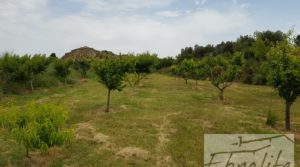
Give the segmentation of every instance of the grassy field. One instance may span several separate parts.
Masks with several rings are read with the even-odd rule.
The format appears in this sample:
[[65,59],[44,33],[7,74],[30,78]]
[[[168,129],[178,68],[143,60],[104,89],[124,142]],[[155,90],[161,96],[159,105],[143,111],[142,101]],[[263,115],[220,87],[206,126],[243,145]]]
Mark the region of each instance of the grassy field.
[[[225,91],[226,100],[222,102],[218,100],[217,90],[207,81],[200,81],[197,88],[193,80],[187,85],[180,79],[159,74],[153,74],[143,81],[141,87],[135,88],[126,88],[121,92],[112,92],[111,113],[104,113],[107,90],[95,80],[78,80],[75,84],[48,89],[41,89],[31,94],[10,96],[6,97],[1,101],[1,105],[15,105],[20,106],[32,101],[40,103],[53,103],[59,105],[66,105],[69,109],[69,119],[67,125],[73,129],[76,137],[72,143],[61,148],[50,149],[48,153],[31,152],[32,158],[30,162],[24,158],[24,148],[12,140],[5,131],[0,130],[0,166],[24,166],[28,165],[37,166],[113,166],[117,167],[130,166],[196,166],[203,166],[203,135],[215,133],[284,133],[284,102],[271,87],[247,85],[236,83]],[[300,101],[292,106],[292,131],[296,137],[295,153],[298,166],[300,165],[300,111]],[[280,118],[279,124],[275,130],[265,125],[266,118],[268,111],[275,112]]]

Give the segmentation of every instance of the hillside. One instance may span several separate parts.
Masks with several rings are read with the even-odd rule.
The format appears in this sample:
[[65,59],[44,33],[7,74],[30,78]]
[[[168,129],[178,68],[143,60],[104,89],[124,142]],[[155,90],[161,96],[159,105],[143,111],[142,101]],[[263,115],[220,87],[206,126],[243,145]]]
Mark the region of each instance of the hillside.
[[[158,166],[179,166],[198,167],[203,165],[203,134],[208,133],[276,133],[284,133],[284,102],[271,87],[256,86],[234,83],[225,93],[226,101],[222,102],[218,100],[217,90],[207,81],[199,82],[197,88],[194,81],[190,81],[187,86],[182,79],[156,74],[152,74],[143,82],[143,86],[138,88],[127,87],[121,92],[113,91],[112,96],[111,113],[102,112],[105,107],[107,90],[95,80],[91,79],[83,81],[78,79],[76,84],[68,86],[40,90],[31,94],[8,96],[0,104],[4,106],[12,105],[20,106],[30,101],[36,101],[40,103],[52,103],[67,106],[70,111],[69,115],[68,126],[73,128],[77,139],[73,143],[62,148],[51,148],[48,154],[32,153],[32,166],[116,166],[120,167],[133,166],[147,167]],[[12,141],[4,131],[0,131],[0,166],[22,166],[27,163],[24,157],[24,148]],[[300,132],[300,114],[297,110],[300,106],[299,100],[293,106],[291,115],[292,121],[292,131],[296,137],[296,153],[297,166],[300,165]],[[269,110],[278,114],[280,119],[278,127],[274,129],[265,125],[266,117]]]
[[97,58],[101,59],[116,55],[113,52],[104,50],[105,51],[99,51],[89,47],[85,46],[86,47],[81,47],[73,50],[70,52],[66,53],[63,57],[63,59],[74,59],[91,58]]

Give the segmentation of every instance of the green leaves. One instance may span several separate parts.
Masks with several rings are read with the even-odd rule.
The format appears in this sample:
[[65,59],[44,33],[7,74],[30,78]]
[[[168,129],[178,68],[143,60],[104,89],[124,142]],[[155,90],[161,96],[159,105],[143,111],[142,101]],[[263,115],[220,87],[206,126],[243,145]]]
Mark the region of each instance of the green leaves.
[[295,46],[289,41],[289,37],[286,37],[286,39],[278,44],[269,51],[268,56],[270,68],[269,71],[269,77],[270,81],[274,88],[278,90],[279,94],[286,102],[285,119],[286,130],[290,130],[290,111],[291,105],[295,102],[297,98],[300,94],[300,59],[297,55],[299,48],[295,48]]
[[107,87],[108,91],[107,102],[106,112],[109,112],[110,98],[111,89],[112,90],[116,90],[121,91],[125,86],[123,83],[124,78],[126,73],[128,72],[132,72],[134,68],[133,64],[131,60],[132,59],[116,58],[112,58],[97,62],[94,65],[94,69],[99,79],[99,82],[103,84]]
[[144,54],[139,55],[135,57],[135,72],[139,74],[143,73],[148,74],[154,71],[155,70],[155,66],[157,65],[159,60],[158,59],[156,55],[152,55],[148,53],[144,53]]
[[232,82],[237,78],[238,74],[238,67],[231,64],[230,62],[223,58],[219,56],[215,57],[211,57],[206,59],[207,65],[208,65],[208,69],[210,74],[209,77],[213,85],[219,89],[222,90],[231,85]]
[[58,61],[57,59],[54,63],[55,75],[65,80],[65,84],[66,83],[66,79],[68,75],[69,75],[71,71],[70,70],[71,63],[70,61],[58,59]]
[[269,77],[272,85],[275,88],[279,91],[279,95],[287,101],[290,102],[294,102],[300,94],[300,60],[296,55],[297,50],[287,40],[280,43],[275,47],[271,49],[268,55],[270,67]]
[[124,86],[122,82],[126,73],[127,72],[131,70],[133,68],[131,62],[124,59],[117,58],[113,58],[111,59],[107,59],[103,61],[96,62],[93,67],[94,67],[95,72],[97,75],[99,79],[99,83],[100,82],[106,86],[109,90],[117,90],[121,91]]
[[90,60],[86,59],[77,59],[75,60],[74,60],[72,65],[74,69],[78,71],[81,75],[81,76],[85,78],[87,74],[87,72],[90,68]]
[[3,57],[0,57],[0,81],[1,85],[8,85],[16,83],[21,84],[25,82],[30,81],[31,87],[33,91],[33,81],[37,75],[42,73],[45,72],[50,62],[48,58],[45,57],[45,55],[41,55],[37,54],[32,56],[28,55],[21,56],[14,55],[7,53],[5,53]]
[[62,145],[70,141],[72,135],[71,131],[63,129],[65,122],[67,118],[67,109],[55,105],[45,104],[39,104],[31,103],[21,108],[16,108],[12,107],[7,110],[0,110],[0,123],[2,127],[8,129],[11,133],[13,138],[17,141],[22,144],[28,149],[37,149],[46,150],[50,147],[57,145]]

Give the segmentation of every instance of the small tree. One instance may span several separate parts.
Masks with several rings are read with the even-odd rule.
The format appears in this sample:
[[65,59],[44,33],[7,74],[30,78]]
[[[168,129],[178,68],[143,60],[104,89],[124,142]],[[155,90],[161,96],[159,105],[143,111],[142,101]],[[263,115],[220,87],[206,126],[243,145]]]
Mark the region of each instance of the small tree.
[[219,98],[220,100],[224,100],[224,91],[227,87],[231,86],[233,81],[237,78],[238,72],[237,67],[231,64],[230,62],[223,58],[219,56],[215,57],[209,57],[205,60],[208,67],[207,67],[209,75],[209,77],[213,86],[215,86],[219,91]]
[[64,60],[59,59],[54,62],[55,75],[62,79],[63,79],[65,84],[67,83],[67,77],[70,73],[71,72],[70,69],[71,63],[69,61],[65,60]]
[[0,83],[2,87],[2,91],[5,93],[7,93],[7,91],[11,91],[15,92],[15,90],[6,89],[11,85],[13,85],[16,83],[21,84],[27,81],[28,81],[28,72],[26,63],[28,62],[29,58],[29,56],[24,55],[26,56],[19,57],[18,55],[14,55],[9,53],[5,53],[1,58],[0,56]]
[[29,57],[25,64],[26,66],[26,70],[28,74],[28,77],[30,81],[30,85],[32,92],[34,89],[34,87],[33,82],[36,75],[43,73],[47,69],[49,62],[45,55],[35,55],[32,57],[29,56]]
[[0,125],[11,133],[13,138],[25,147],[26,151],[26,156],[29,157],[29,150],[40,149],[46,151],[50,147],[57,145],[62,145],[66,143],[71,139],[72,135],[71,131],[67,129],[63,129],[65,122],[67,118],[67,113],[65,109],[61,107],[55,105],[43,104],[35,104],[31,103],[20,109],[14,108],[0,108]]
[[87,74],[87,72],[90,68],[90,64],[89,60],[85,59],[77,59],[79,60],[74,60],[73,64],[72,64],[74,69],[80,73],[81,75],[81,77],[86,78]]
[[136,75],[136,79],[134,84],[135,86],[139,84],[142,79],[143,79],[149,74],[155,70],[156,64],[157,66],[159,59],[158,61],[157,55],[152,55],[148,53],[143,53],[145,54],[138,55],[135,59],[134,65],[135,71],[134,75]]
[[99,82],[105,85],[108,90],[107,99],[107,103],[106,107],[105,112],[109,112],[110,106],[110,99],[111,91],[116,90],[120,91],[124,88],[123,81],[124,77],[126,73],[127,72],[131,71],[134,65],[128,62],[130,61],[126,61],[118,58],[110,58],[112,59],[108,59],[98,62],[97,61],[94,65],[94,69],[99,79]]
[[206,67],[205,69],[206,65],[203,61],[195,61],[194,64],[194,66],[191,72],[191,75],[194,80],[196,80],[196,86],[198,85],[198,81],[201,80],[206,79],[208,77]]
[[181,78],[182,77],[184,79],[186,84],[188,83],[188,79],[191,79],[193,77],[193,73],[194,73],[196,68],[196,64],[194,60],[190,59],[186,59],[182,61],[179,65],[177,71]]
[[286,130],[290,130],[290,110],[292,105],[300,94],[300,59],[296,55],[298,50],[293,46],[294,45],[287,40],[289,39],[285,39],[285,40],[279,43],[274,47],[270,51],[268,54],[269,62],[271,66],[270,69],[270,73],[269,78],[274,88],[278,90],[279,94],[285,101],[285,126]]

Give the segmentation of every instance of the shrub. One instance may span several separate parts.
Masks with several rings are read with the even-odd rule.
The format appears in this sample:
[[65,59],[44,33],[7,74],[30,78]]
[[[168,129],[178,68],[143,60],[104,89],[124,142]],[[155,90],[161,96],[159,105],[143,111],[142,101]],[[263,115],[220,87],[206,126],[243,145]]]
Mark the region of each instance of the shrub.
[[276,116],[273,112],[269,111],[267,117],[266,124],[274,128],[276,126],[278,119],[277,114]]
[[39,149],[45,151],[50,147],[57,145],[59,146],[64,144],[70,141],[72,135],[71,131],[67,129],[63,129],[65,122],[67,118],[67,111],[63,108],[55,105],[45,104],[39,104],[31,103],[22,108],[15,108],[11,107],[7,109],[1,108],[0,113],[0,125],[9,131],[14,139],[21,144],[26,148],[26,156],[29,157],[29,150]]

